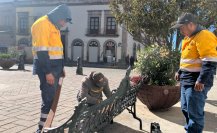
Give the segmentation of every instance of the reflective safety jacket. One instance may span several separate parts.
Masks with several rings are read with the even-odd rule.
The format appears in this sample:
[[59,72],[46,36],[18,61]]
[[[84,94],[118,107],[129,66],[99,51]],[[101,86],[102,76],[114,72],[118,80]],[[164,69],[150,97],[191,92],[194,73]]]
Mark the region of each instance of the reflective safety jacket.
[[56,27],[56,26],[51,23],[48,18],[48,16],[43,16],[35,22],[32,26],[32,47],[33,45],[32,51],[34,59],[38,59],[36,52],[39,51],[48,51],[49,58],[50,60],[59,59],[63,59],[63,45],[62,45],[60,32]]
[[205,86],[209,86],[209,87],[213,86],[214,73],[215,74],[216,74],[217,56],[217,39],[215,35],[207,30],[203,30],[200,26],[198,26],[194,33],[189,37],[185,37],[182,43],[182,51],[180,64],[180,68],[178,72],[180,74],[181,84],[184,85],[194,85],[196,81],[197,81],[204,84]]
[[217,62],[217,39],[215,35],[209,31],[207,30],[202,30],[195,35],[190,37],[185,37],[182,43],[182,51],[180,65],[180,69],[183,70],[190,72],[200,72],[202,68],[202,61],[206,61]]
[[56,69],[60,69],[63,68],[63,45],[61,41],[61,35],[59,29],[52,23],[47,15],[45,16],[43,16],[36,21],[32,26],[31,30],[32,34],[32,51],[34,59],[33,70],[33,74],[37,74],[42,72],[46,74],[48,74],[54,71],[56,71]]

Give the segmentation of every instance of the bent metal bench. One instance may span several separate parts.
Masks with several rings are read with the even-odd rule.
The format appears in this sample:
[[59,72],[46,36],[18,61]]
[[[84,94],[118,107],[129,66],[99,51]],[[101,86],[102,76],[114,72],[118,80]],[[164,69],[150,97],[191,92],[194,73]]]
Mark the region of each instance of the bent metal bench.
[[114,118],[126,109],[132,114],[134,118],[138,120],[140,124],[140,128],[142,131],[142,123],[141,119],[136,116],[136,92],[137,88],[136,86],[132,87],[130,84],[130,78],[129,76],[132,68],[128,68],[125,76],[122,80],[119,86],[115,91],[113,95],[110,98],[103,101],[100,104],[92,106],[88,106],[85,99],[80,102],[78,106],[75,107],[74,113],[69,120],[68,120],[63,124],[58,127],[54,128],[48,128],[44,130],[44,132],[49,133],[62,133],[66,132],[71,133],[93,133],[99,131],[108,124],[111,123]]

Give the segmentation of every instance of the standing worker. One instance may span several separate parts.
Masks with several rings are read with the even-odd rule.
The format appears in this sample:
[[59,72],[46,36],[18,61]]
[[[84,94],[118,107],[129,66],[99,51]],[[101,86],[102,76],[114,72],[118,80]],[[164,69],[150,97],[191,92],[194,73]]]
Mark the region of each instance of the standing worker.
[[184,13],[179,17],[177,22],[172,28],[180,29],[181,35],[182,33],[185,37],[182,43],[182,51],[181,55],[180,68],[175,77],[176,79],[181,81],[181,109],[186,119],[185,130],[189,133],[202,133],[204,126],[204,111],[205,101],[207,97],[207,94],[213,85],[214,76],[216,72],[217,52],[217,39],[215,35],[211,32],[202,28],[198,25],[196,20],[193,14],[189,13]]
[[33,68],[33,74],[37,74],[39,78],[40,82],[40,87],[42,100],[41,111],[41,115],[40,120],[38,124],[38,129],[35,133],[40,133],[47,118],[48,113],[49,113],[58,84],[59,79],[61,76],[65,76],[64,68],[63,55],[63,45],[61,41],[60,28],[66,26],[67,22],[71,22],[71,14],[69,9],[65,4],[58,6],[47,14],[48,15],[43,16],[36,21],[32,26],[31,30],[32,36],[32,46],[33,46],[32,50],[34,59]]
[[135,59],[134,56],[131,56],[129,60],[129,63],[132,69],[134,66]]

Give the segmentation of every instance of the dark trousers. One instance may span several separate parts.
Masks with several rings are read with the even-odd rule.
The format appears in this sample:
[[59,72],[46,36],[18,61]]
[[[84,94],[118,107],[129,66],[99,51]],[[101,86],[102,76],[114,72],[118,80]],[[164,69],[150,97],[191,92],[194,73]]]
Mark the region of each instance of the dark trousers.
[[204,111],[205,101],[207,97],[207,94],[211,87],[207,87],[205,86],[204,90],[202,92],[196,91],[194,89],[194,85],[181,85],[181,108],[186,120],[185,131],[186,129],[187,133],[202,133],[204,126]]
[[58,87],[59,78],[60,78],[62,72],[61,68],[56,68],[56,71],[52,71],[53,76],[55,77],[55,81],[54,85],[51,85],[47,83],[46,78],[46,74],[41,71],[37,71],[38,76],[40,81],[40,86],[42,102],[41,107],[41,115],[39,123],[39,129],[42,129],[45,122],[48,114],[51,108],[54,96],[55,96],[55,93]]

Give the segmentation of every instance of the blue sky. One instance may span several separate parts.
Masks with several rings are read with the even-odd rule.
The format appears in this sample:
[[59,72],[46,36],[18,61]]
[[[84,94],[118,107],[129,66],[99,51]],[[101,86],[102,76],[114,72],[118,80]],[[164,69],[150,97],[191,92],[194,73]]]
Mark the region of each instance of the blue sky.
[[[176,44],[176,33],[172,36],[174,36],[173,38],[172,45],[173,43],[173,48],[175,48]],[[214,25],[211,25],[209,29],[208,27],[209,30],[213,32],[215,29]],[[181,46],[181,44],[179,47],[180,50]],[[180,43],[181,43],[181,42],[180,41]]]
[[10,2],[15,0],[0,0],[0,2]]

